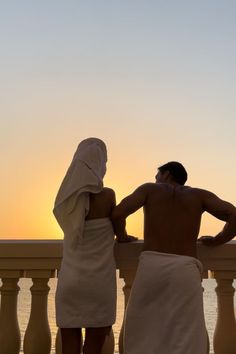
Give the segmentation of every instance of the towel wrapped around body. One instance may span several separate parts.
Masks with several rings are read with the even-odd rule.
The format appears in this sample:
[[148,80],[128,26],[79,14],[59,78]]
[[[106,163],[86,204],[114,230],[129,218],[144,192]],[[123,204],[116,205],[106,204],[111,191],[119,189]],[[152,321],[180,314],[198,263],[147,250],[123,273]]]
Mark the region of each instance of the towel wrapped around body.
[[196,259],[192,257],[148,251],[144,251],[141,255],[139,264],[126,312],[124,338],[125,354],[207,354],[208,350],[208,337],[205,324],[203,308],[203,293],[201,282],[202,264]]
[[75,248],[73,245],[73,238],[69,236],[64,238],[63,253],[63,258],[58,278],[58,282],[56,294],[56,319],[57,325],[61,328],[103,327],[112,325],[115,321],[116,311],[116,270],[113,247],[114,247],[114,233],[110,218],[99,218],[85,221],[82,240]]

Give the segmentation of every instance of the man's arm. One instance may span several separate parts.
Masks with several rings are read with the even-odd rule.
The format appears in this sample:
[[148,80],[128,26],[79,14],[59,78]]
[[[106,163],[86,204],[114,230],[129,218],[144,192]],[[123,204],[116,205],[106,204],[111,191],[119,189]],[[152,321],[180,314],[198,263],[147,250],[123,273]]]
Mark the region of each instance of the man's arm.
[[220,220],[225,221],[226,223],[222,231],[214,237],[207,236],[200,238],[203,244],[208,245],[216,246],[228,242],[236,236],[236,208],[230,203],[219,198],[213,193],[207,191],[203,191],[203,210],[206,211]]
[[114,208],[112,214],[112,220],[114,228],[115,233],[117,237],[118,242],[127,242],[132,241],[137,239],[127,235],[126,228],[126,217],[136,211],[140,208],[145,205],[146,200],[147,196],[147,185],[149,184],[144,184],[137,188],[133,193],[122,200],[119,205]]

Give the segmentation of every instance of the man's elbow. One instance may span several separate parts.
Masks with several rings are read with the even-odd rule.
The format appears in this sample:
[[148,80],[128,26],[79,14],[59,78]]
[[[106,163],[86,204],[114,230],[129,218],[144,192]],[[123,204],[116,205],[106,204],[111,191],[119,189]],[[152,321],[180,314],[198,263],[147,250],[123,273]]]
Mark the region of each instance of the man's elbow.
[[235,228],[235,233],[236,231],[236,208],[233,214],[232,213],[230,220],[232,224],[233,224]]
[[230,232],[231,236],[228,241],[229,241],[235,237],[236,235],[236,207],[235,210],[233,210],[227,222],[228,227],[230,228]]
[[234,207],[229,214],[229,219],[226,221],[230,222],[229,221],[233,223],[235,223],[236,219],[236,207]]

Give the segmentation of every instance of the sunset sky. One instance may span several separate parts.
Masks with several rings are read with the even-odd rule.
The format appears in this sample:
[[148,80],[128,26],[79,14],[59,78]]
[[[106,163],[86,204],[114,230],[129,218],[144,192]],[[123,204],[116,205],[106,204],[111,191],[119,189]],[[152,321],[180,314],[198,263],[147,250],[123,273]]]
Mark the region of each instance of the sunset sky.
[[[1,96],[1,120],[0,131],[1,159],[0,238],[62,238],[62,232],[53,217],[52,212],[55,196],[79,142],[86,137],[97,136],[107,143],[109,160],[105,184],[115,189],[118,202],[142,183],[153,181],[158,166],[170,160],[178,160],[184,164],[189,174],[188,184],[210,190],[236,205],[235,177],[236,173],[236,120],[235,116],[236,62],[236,0],[97,0],[73,1],[49,0],[10,0],[0,4],[1,78],[0,82]],[[224,224],[204,215],[200,234],[216,234]],[[128,233],[142,237],[142,210],[128,219]]]

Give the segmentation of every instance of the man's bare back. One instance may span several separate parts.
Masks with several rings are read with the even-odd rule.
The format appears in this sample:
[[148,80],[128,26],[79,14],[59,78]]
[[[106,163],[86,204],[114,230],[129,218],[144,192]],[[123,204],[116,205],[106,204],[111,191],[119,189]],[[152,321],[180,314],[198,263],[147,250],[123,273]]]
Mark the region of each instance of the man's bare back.
[[195,245],[199,230],[202,211],[202,204],[197,190],[189,187],[179,186],[174,186],[167,184],[157,184],[151,183],[143,187],[146,189],[147,200],[144,206],[144,250],[149,250],[167,253],[191,255],[196,257],[196,247]]
[[126,235],[125,226],[125,218],[140,208],[144,207],[144,250],[148,250],[167,253],[191,256],[196,257],[196,244],[199,232],[202,214],[206,211],[217,218],[226,222],[224,229],[215,238],[207,237],[201,239],[205,244],[214,245],[220,244],[231,240],[236,234],[236,208],[231,204],[222,200],[212,193],[203,189],[193,188],[181,185],[174,180],[170,174],[163,174],[156,177],[158,183],[146,183],[137,188],[132,194],[127,197],[114,209],[112,218],[117,236],[119,241],[125,240]]

